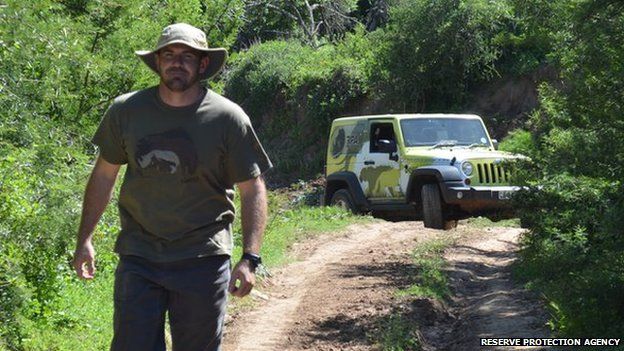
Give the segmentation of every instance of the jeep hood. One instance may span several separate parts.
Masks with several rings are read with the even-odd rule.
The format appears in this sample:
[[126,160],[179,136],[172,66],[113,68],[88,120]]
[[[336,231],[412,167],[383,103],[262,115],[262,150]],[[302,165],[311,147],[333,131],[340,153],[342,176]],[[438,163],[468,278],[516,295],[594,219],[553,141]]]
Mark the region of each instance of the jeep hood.
[[471,149],[460,147],[447,147],[432,149],[429,147],[411,147],[406,148],[405,157],[412,159],[422,158],[445,159],[451,160],[455,157],[457,161],[460,161],[474,159],[481,159],[502,158],[509,159],[522,158],[523,156],[501,151],[492,151],[488,149],[476,148]]

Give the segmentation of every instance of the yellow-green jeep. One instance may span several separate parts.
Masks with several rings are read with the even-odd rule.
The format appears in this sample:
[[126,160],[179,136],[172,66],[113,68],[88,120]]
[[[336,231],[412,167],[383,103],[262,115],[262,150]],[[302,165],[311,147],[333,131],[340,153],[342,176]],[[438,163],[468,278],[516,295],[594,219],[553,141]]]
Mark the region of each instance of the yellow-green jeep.
[[355,212],[414,213],[422,217],[425,227],[440,229],[447,228],[460,219],[481,214],[493,218],[508,217],[511,213],[508,201],[512,193],[519,188],[510,184],[510,168],[507,162],[523,156],[497,151],[497,142],[491,140],[482,120],[478,115],[458,114],[404,114],[349,117],[335,119],[332,124],[326,161],[326,177],[327,183],[321,203],[342,206]]

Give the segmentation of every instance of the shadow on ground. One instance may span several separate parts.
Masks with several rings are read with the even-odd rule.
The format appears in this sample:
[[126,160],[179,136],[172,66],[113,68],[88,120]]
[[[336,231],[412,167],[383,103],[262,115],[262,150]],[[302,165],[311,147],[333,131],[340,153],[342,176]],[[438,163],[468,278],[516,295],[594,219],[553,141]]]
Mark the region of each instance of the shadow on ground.
[[[412,263],[392,260],[388,261],[366,264],[344,264],[338,265],[331,270],[339,278],[331,281],[361,281],[361,284],[349,286],[348,289],[353,289],[355,297],[349,308],[338,311],[329,317],[315,321],[309,330],[299,333],[303,344],[310,345],[308,349],[321,350],[369,350],[376,341],[380,340],[397,331],[388,329],[396,326],[392,324],[393,319],[402,321],[412,329],[411,338],[416,340],[421,337],[417,326],[437,325],[443,323],[447,325],[453,324],[454,319],[444,302],[428,298],[418,298],[411,296],[399,297],[395,292],[409,287],[417,282],[416,265]],[[385,291],[392,296],[383,296],[384,301],[375,300],[367,297],[366,291]]]
[[[354,298],[347,308],[338,309],[328,317],[313,321],[308,329],[299,333],[302,343],[315,350],[370,350],[375,342],[387,338],[412,338],[421,344],[416,348],[424,351],[435,350],[460,350],[464,351],[479,350],[479,336],[502,337],[547,337],[541,334],[545,318],[535,308],[535,296],[516,286],[512,283],[510,266],[515,257],[513,250],[501,249],[487,249],[461,244],[450,249],[457,254],[444,271],[448,278],[452,295],[444,301],[414,296],[399,297],[395,292],[409,287],[418,281],[417,266],[405,258],[386,257],[367,264],[339,264],[331,269],[327,282],[345,282],[347,286],[333,287],[337,289],[350,289]],[[392,296],[368,298],[366,292],[381,291],[391,292]],[[396,319],[410,329],[396,331]],[[512,242],[499,240],[501,246],[512,247]],[[328,304],[333,296],[327,296]],[[404,333],[398,336],[391,333]],[[412,350],[409,346],[403,350]]]

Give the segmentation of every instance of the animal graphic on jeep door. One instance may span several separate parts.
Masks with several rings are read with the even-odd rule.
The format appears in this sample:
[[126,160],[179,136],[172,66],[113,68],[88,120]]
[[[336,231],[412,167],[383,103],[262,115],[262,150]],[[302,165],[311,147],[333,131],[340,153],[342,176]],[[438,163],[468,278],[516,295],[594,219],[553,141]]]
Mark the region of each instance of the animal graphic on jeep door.
[[197,166],[197,155],[193,141],[186,132],[181,129],[177,129],[167,131],[162,133],[149,135],[144,137],[137,143],[137,147],[135,159],[141,170],[146,175],[178,174],[182,176],[187,176],[194,173]]

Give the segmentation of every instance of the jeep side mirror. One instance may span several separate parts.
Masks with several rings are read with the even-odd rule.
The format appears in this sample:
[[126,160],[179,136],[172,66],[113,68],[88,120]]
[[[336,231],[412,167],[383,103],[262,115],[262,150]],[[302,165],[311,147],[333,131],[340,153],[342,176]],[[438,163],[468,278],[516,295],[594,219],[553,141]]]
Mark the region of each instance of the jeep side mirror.
[[498,150],[499,144],[497,139],[492,139],[492,143],[495,150]]
[[378,140],[378,149],[380,152],[387,153],[393,153],[397,151],[397,146],[395,141],[393,140],[382,139]]

